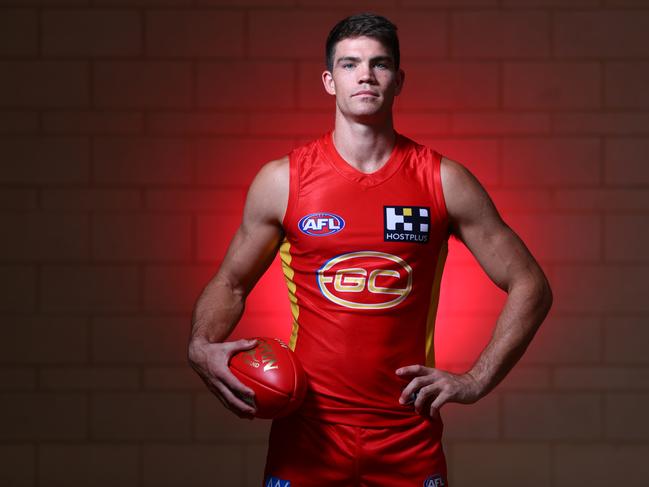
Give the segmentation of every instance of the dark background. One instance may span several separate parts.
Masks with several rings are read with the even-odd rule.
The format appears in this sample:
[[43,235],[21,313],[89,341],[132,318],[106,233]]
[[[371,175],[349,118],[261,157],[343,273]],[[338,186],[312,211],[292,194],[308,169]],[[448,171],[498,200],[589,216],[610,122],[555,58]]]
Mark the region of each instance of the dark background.
[[[215,270],[240,219],[246,188],[259,166],[333,127],[333,104],[320,83],[324,38],[337,19],[366,8],[388,16],[399,26],[406,86],[395,107],[397,130],[468,166],[486,187],[508,224],[522,237],[548,274],[555,294],[554,308],[522,362],[492,394],[473,406],[447,405],[443,410],[452,486],[646,486],[649,481],[649,287],[647,283],[649,235],[649,2],[581,0],[395,0],[356,2],[352,11],[344,1],[0,0],[0,312],[0,484],[4,486],[259,486],[269,421],[237,421],[204,387],[185,362],[192,304]],[[452,242],[442,286],[436,341],[438,366],[460,371],[472,362],[487,341],[506,296],[487,279],[467,249]],[[276,264],[251,295],[245,318],[233,337],[257,335],[289,336],[288,295]]]

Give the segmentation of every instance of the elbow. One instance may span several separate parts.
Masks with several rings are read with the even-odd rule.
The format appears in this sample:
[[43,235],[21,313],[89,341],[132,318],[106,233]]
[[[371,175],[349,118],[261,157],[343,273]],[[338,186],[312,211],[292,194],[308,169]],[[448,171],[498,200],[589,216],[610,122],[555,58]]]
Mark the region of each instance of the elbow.
[[554,298],[553,292],[550,284],[546,276],[542,272],[541,275],[536,281],[534,286],[538,309],[544,317],[548,314],[552,306]]
[[543,310],[544,310],[544,315],[548,314],[552,306],[554,298],[552,290],[548,282],[544,289],[541,301]]
[[536,313],[545,317],[549,312],[552,306],[554,298],[553,292],[550,284],[544,273],[540,269],[531,276],[528,274],[525,278],[521,278],[514,287],[519,289],[526,296],[525,301],[528,301],[530,307],[534,309]]

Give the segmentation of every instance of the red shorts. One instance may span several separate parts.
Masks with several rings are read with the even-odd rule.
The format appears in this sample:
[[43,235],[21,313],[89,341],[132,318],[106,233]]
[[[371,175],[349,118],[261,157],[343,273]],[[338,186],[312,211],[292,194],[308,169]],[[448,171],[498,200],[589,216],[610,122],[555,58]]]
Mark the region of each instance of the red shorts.
[[442,423],[421,417],[422,422],[413,427],[363,427],[325,422],[294,414],[288,417],[274,420],[271,426],[268,452],[264,474],[264,487],[418,487],[448,487],[445,457],[441,443]]

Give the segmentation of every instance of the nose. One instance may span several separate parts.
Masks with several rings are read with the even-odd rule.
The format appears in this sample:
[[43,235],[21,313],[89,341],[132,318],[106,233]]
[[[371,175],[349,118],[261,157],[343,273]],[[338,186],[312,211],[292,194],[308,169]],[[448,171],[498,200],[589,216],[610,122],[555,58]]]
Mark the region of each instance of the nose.
[[359,67],[357,72],[359,77],[358,80],[359,84],[366,83],[371,83],[375,81],[375,79],[373,71],[368,63],[360,63]]

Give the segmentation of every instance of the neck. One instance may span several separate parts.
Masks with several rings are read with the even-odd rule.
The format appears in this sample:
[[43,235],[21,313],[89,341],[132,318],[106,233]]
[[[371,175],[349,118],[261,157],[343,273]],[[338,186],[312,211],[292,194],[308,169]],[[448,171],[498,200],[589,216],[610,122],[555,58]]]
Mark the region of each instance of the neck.
[[375,125],[371,124],[365,124],[349,120],[337,111],[335,126],[333,133],[333,142],[336,149],[345,161],[360,171],[366,173],[371,173],[377,171],[388,161],[395,143],[396,138],[391,115],[383,123]]

